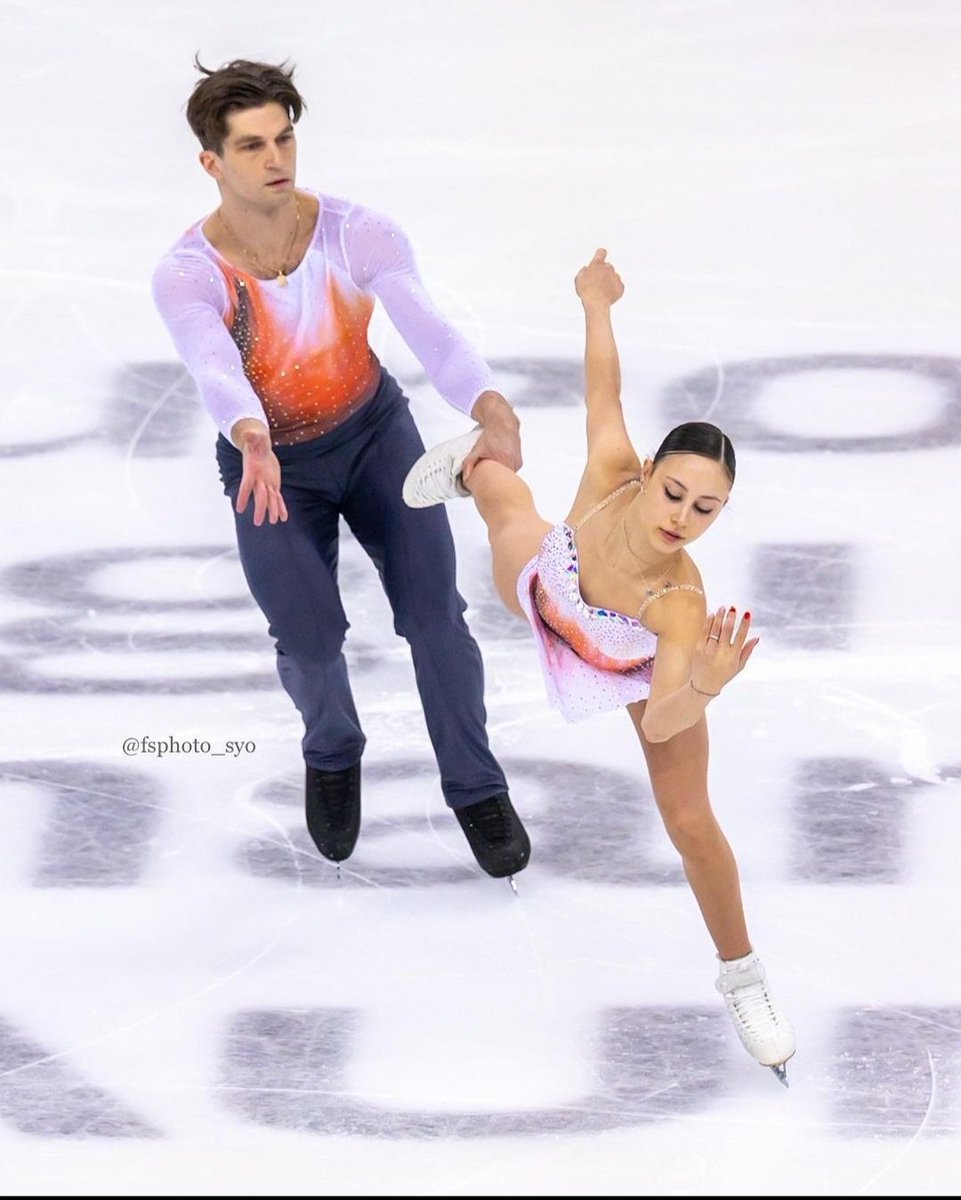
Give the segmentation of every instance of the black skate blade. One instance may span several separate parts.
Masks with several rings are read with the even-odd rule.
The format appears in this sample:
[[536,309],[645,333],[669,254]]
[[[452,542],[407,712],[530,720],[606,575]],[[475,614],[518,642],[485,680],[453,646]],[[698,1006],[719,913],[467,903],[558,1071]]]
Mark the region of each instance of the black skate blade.
[[769,1067],[783,1085],[787,1088],[790,1086],[787,1078],[786,1067],[786,1063],[782,1063]]

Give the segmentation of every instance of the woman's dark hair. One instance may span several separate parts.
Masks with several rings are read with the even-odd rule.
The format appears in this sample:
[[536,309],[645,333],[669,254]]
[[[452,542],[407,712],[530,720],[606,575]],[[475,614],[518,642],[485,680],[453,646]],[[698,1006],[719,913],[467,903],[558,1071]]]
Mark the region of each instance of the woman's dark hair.
[[681,424],[669,432],[654,456],[653,461],[655,466],[669,454],[684,453],[700,455],[723,463],[733,485],[736,472],[736,460],[733,446],[729,438],[718,428],[711,423],[694,421]]
[[195,86],[186,106],[187,121],[204,149],[221,155],[227,132],[227,118],[231,112],[260,107],[272,102],[281,104],[294,124],[298,121],[306,104],[292,81],[294,68],[285,63],[276,65],[239,59],[234,60],[215,70],[204,67],[195,55],[194,64],[204,77]]

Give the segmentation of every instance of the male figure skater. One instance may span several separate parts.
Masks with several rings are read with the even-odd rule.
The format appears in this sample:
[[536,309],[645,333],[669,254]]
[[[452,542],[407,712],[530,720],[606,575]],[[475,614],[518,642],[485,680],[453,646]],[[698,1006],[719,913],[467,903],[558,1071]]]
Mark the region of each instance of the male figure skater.
[[282,683],[304,719],[306,825],[321,854],[338,863],[352,854],[360,828],[360,763],[366,741],[354,706],[342,647],[348,626],[337,583],[338,534],[341,515],[376,566],[394,615],[394,628],[410,645],[418,689],[447,804],[454,812],[481,867],[495,877],[512,876],[527,864],[531,846],[486,737],[482,658],[463,618],[465,603],[456,590],[453,542],[443,507],[414,511],[402,501],[402,480],[424,449],[401,388],[372,353],[366,333],[377,298],[443,398],[473,419],[482,433],[464,468],[489,457],[517,470],[521,460],[517,418],[479,354],[440,313],[421,283],[409,242],[396,222],[364,206],[295,186],[297,124],[305,105],[286,66],[237,59],[214,71],[203,68],[187,104],[187,119],[202,147],[198,161],[220,190],[220,206],[182,235],[159,263],[152,283],[157,306],[219,432],[216,451],[224,490],[233,503],[241,563],[252,594],[268,620]]

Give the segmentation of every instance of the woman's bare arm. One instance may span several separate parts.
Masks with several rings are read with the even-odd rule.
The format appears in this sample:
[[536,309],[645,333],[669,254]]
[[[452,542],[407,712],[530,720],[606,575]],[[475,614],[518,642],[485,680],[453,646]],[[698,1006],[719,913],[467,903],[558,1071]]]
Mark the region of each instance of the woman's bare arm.
[[624,294],[623,284],[613,266],[606,261],[606,250],[598,249],[590,263],[581,269],[575,278],[575,289],[583,304],[585,315],[585,398],[587,417],[588,470],[595,466],[607,477],[613,472],[639,473],[641,464],[628,436],[621,401],[621,378],[619,357],[611,319],[611,307]]

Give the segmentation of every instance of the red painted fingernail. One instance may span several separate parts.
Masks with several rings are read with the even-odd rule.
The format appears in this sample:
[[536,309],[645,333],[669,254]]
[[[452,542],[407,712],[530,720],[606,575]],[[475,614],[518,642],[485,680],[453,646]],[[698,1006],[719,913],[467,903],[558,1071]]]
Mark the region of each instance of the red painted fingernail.
[[732,613],[736,612],[736,608],[733,606],[731,606],[729,610]]
[[751,618],[751,614],[748,610],[744,615],[744,620],[748,620]]

